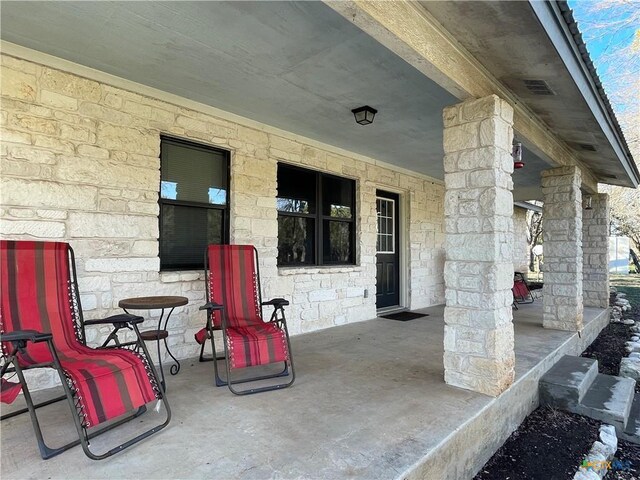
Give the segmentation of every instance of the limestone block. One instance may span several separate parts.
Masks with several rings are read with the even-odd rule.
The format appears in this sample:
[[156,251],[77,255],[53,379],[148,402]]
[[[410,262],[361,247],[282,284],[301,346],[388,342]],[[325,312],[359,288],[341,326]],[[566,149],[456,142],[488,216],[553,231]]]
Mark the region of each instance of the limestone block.
[[159,156],[160,136],[147,130],[125,127],[118,125],[113,125],[105,123],[98,124],[97,140],[97,144],[103,148],[119,150],[151,156]]
[[56,208],[67,209],[81,208],[86,209],[95,209],[97,202],[97,189],[93,187],[54,183],[45,181],[25,180],[16,178],[3,178],[0,181],[3,203],[19,206]]
[[48,68],[44,68],[40,78],[40,82],[42,90],[47,90],[65,95],[69,97],[92,101],[96,102],[100,100],[101,94],[100,84],[96,82],[79,77],[75,75]]
[[462,103],[461,120],[464,121],[478,121],[490,117],[494,117],[501,114],[501,107],[505,110],[505,115],[508,115],[508,104],[495,95],[490,95],[482,98],[468,101]]
[[109,159],[109,150],[91,145],[79,145],[77,148],[78,155],[85,157],[91,157],[103,159]]
[[43,104],[51,106],[57,108],[68,110],[77,110],[78,106],[78,100],[75,98],[55,92],[44,89],[40,91],[40,100]]
[[24,235],[32,237],[47,239],[63,238],[65,235],[65,224],[61,222],[21,220],[17,221],[5,219],[0,222],[0,232],[4,235]]
[[83,311],[87,311],[94,310],[97,308],[97,298],[95,295],[91,294],[81,294],[80,296],[80,300],[82,307]]
[[109,238],[126,238],[141,239],[158,238],[158,226],[157,219],[152,217],[85,212],[70,212],[68,221],[69,235],[72,237],[91,237],[100,238],[105,236],[105,232],[108,232]]
[[35,64],[31,62],[15,57],[10,56],[6,54],[2,54],[0,57],[0,64],[3,66],[16,71],[32,74],[36,74],[39,67]]
[[158,170],[122,164],[115,164],[111,161],[106,159],[69,156],[58,156],[58,164],[55,170],[56,178],[68,182],[127,188],[157,190],[160,179],[160,174]]
[[[159,270],[159,258],[132,257],[130,258],[95,258],[86,260],[84,267],[87,272],[103,272],[107,273],[116,272],[157,271]],[[150,285],[144,287],[150,290],[144,290],[150,292],[152,286]],[[153,293],[154,295],[161,295],[161,293]],[[147,293],[149,295],[153,294]]]
[[511,125],[503,120],[499,117],[495,117],[491,118],[486,118],[480,122],[479,133],[479,142],[481,146],[498,146],[502,148],[510,146],[513,140],[513,131]]
[[159,214],[159,207],[158,203],[144,202],[127,202],[127,211],[131,213],[137,213],[158,216]]
[[473,122],[445,128],[443,132],[443,143],[445,153],[461,150],[477,148],[480,144],[478,132],[479,128],[479,124],[475,122]]
[[35,75],[12,69],[3,64],[0,68],[2,82],[0,82],[0,94],[3,96],[28,101],[35,101],[36,97],[36,79]]
[[59,152],[67,154],[73,154],[75,149],[74,144],[71,142],[54,137],[38,135],[33,137],[33,142],[35,146],[52,151]]
[[10,126],[19,130],[26,130],[47,135],[56,135],[58,131],[58,126],[56,121],[45,118],[18,113],[10,116],[9,121]]
[[176,119],[176,124],[181,127],[185,128],[187,130],[198,132],[207,132],[207,124],[203,121],[198,120],[183,115],[179,115]]
[[3,143],[15,143],[28,144],[32,143],[32,136],[28,133],[11,130],[7,128],[3,128],[1,134],[1,138]]
[[46,150],[20,146],[14,146],[9,149],[9,154],[12,158],[20,160],[27,160],[32,163],[51,164],[55,164],[55,153]]

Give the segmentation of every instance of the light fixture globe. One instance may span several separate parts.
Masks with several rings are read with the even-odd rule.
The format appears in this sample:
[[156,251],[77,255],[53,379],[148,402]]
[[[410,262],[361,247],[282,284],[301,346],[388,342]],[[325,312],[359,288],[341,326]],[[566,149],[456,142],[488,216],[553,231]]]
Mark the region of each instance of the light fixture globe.
[[363,106],[358,108],[353,109],[352,112],[354,114],[355,120],[358,124],[363,125],[367,125],[372,123],[376,114],[377,114],[377,110],[369,106]]
[[520,142],[515,142],[513,145],[512,155],[514,163],[514,169],[518,169],[522,168],[526,165],[525,164],[522,160],[522,143]]

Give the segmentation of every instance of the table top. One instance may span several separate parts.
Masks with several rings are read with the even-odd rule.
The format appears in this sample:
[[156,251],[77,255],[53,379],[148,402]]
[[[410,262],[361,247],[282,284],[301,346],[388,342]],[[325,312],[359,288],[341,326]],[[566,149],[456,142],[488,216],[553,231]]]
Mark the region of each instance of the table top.
[[186,305],[188,302],[188,298],[181,296],[149,296],[145,297],[136,297],[123,299],[119,301],[119,307],[126,309],[158,309],[171,308]]

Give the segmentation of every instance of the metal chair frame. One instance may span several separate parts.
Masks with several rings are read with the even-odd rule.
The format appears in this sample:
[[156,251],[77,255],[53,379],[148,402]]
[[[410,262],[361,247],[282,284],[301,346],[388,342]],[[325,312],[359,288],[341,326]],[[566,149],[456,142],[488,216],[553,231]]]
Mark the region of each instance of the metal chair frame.
[[[259,259],[257,249],[253,247],[257,281],[257,294],[261,309],[266,306],[273,306],[274,308],[269,321],[264,323],[274,323],[284,330],[286,339],[289,359],[284,362],[284,367],[281,372],[232,381],[230,371],[230,363],[227,338],[228,321],[224,305],[217,304],[210,299],[210,274],[208,259],[208,247],[205,251],[204,259],[205,269],[206,297],[207,303],[199,308],[207,311],[207,322],[206,326],[212,349],[212,357],[204,356],[205,341],[201,346],[199,361],[204,362],[213,361],[214,366],[215,384],[218,387],[226,385],[233,394],[244,395],[286,388],[292,385],[295,380],[295,375],[290,340],[285,316],[284,307],[289,305],[288,301],[281,298],[276,298],[263,303],[260,285]],[[233,385],[287,376],[291,375],[290,381],[279,384],[241,390],[235,389]],[[214,336],[214,331],[223,331],[224,356],[218,356]],[[219,360],[225,360],[226,379],[220,378],[217,362]],[[214,311],[221,311],[221,327],[213,325],[212,317]]]
[[520,281],[524,284],[526,288],[528,293],[526,297],[516,297],[515,292],[514,293],[514,304],[517,310],[517,304],[528,304],[533,303],[535,299],[532,294],[527,282],[524,276],[521,272],[514,272],[514,288],[516,281]]
[[[147,410],[146,406],[139,407],[134,413],[112,423],[105,427],[89,432],[82,420],[78,395],[70,378],[65,374],[53,342],[52,334],[28,330],[17,331],[0,334],[0,342],[10,344],[9,355],[2,355],[2,366],[0,370],[0,377],[8,373],[15,373],[20,381],[27,407],[2,416],[0,421],[24,413],[29,412],[42,459],[48,459],[80,444],[85,454],[93,460],[103,460],[139,442],[167,426],[171,418],[171,410],[164,391],[160,388],[157,373],[145,344],[141,337],[138,326],[144,319],[138,316],[125,314],[115,315],[104,319],[84,321],[78,288],[74,251],[69,245],[68,249],[70,258],[72,305],[77,340],[86,345],[85,325],[113,324],[114,330],[108,338],[115,340],[115,346],[105,346],[107,342],[99,349],[133,347],[143,358],[145,368],[149,370],[152,383],[157,390],[166,410],[166,421],[113,448],[102,454],[94,454],[90,448],[90,439],[140,416]],[[68,400],[74,422],[79,438],[60,447],[52,448],[45,443],[36,410],[42,407],[66,399]],[[64,391],[64,395],[34,405],[23,371],[47,367],[57,370]],[[27,342],[46,342],[53,361],[21,367],[17,357],[18,353],[26,348]],[[117,338],[116,332],[124,328],[134,331],[138,340],[121,344]]]

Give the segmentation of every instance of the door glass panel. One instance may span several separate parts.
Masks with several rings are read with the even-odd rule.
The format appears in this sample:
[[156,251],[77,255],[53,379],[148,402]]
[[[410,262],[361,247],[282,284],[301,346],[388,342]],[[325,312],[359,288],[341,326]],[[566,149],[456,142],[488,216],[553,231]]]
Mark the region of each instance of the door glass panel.
[[377,198],[376,202],[377,208],[377,227],[378,231],[377,236],[377,253],[395,253],[395,235],[396,233],[394,228],[395,222],[394,216],[395,210],[395,201],[391,199]]

